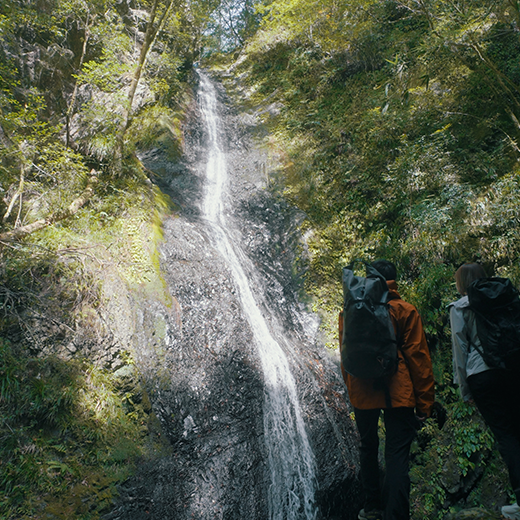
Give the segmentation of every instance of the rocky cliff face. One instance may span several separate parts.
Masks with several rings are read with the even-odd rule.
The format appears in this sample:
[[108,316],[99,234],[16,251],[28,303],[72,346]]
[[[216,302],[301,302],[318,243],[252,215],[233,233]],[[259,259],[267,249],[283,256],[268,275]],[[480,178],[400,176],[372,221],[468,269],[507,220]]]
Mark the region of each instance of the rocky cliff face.
[[[170,164],[158,150],[143,157],[147,167],[162,174],[163,187],[177,205],[177,211],[164,222],[164,241],[161,251],[161,261],[173,303],[169,309],[155,303],[139,311],[142,332],[136,354],[153,406],[171,447],[171,454],[154,461],[145,462],[122,490],[122,500],[106,518],[209,519],[268,519],[267,496],[270,481],[263,420],[264,382],[256,345],[231,272],[214,245],[206,222],[201,218],[200,203],[203,195],[205,135],[199,112],[195,106],[193,122],[186,132],[187,151],[184,164]],[[261,131],[252,115],[235,112],[222,91],[220,97],[231,190],[225,203],[232,235],[253,262],[254,272],[248,273],[257,289],[264,293],[263,305],[273,328],[288,338],[285,351],[294,378],[309,439],[316,458],[317,474],[317,518],[354,518],[360,505],[356,436],[336,362],[319,341],[316,318],[298,301],[291,271],[298,237],[299,214],[265,190],[267,156],[259,146]]]

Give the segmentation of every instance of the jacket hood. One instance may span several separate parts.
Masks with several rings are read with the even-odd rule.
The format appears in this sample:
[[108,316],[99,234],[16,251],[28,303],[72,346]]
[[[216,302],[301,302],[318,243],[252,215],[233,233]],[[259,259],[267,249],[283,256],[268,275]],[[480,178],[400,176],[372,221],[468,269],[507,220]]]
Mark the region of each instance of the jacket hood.
[[467,295],[462,297],[458,300],[449,304],[448,308],[452,307],[459,308],[464,308],[469,307],[469,300]]

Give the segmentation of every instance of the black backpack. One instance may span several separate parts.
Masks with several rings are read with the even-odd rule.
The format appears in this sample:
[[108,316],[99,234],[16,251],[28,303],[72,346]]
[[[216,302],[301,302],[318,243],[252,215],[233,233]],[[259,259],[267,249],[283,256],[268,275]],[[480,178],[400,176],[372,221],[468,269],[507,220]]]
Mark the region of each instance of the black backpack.
[[389,292],[385,278],[373,267],[365,261],[366,271],[366,277],[355,276],[353,270],[354,262],[343,269],[343,335],[341,345],[341,359],[345,371],[355,377],[380,380],[395,373],[397,369],[398,357],[398,344],[393,325],[389,312]]
[[475,347],[489,367],[516,370],[520,370],[520,301],[519,294],[509,279],[495,277],[478,279],[471,283],[467,291],[469,302],[469,308],[474,311],[476,319],[477,333],[483,348]]

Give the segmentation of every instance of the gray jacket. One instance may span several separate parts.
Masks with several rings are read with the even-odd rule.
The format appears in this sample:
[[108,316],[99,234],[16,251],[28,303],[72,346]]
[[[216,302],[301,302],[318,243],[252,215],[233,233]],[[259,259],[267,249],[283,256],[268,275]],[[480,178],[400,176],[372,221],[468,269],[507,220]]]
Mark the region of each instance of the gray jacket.
[[467,381],[467,377],[490,369],[481,356],[474,347],[475,345],[482,350],[480,341],[477,335],[477,330],[474,312],[468,308],[469,304],[468,297],[466,295],[455,302],[449,304],[452,340],[454,382],[458,385],[464,402],[470,400],[472,397]]

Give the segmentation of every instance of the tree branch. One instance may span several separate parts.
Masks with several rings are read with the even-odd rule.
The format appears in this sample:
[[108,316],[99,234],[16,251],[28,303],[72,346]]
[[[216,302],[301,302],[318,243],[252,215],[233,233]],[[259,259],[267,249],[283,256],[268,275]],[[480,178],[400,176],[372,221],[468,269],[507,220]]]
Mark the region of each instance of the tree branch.
[[19,196],[20,198],[23,191],[24,185],[24,166],[22,165],[21,169],[19,186],[12,198],[10,202],[6,212],[3,217],[3,222],[5,222],[9,217],[18,198]]
[[54,224],[62,220],[69,218],[78,212],[81,207],[85,205],[92,196],[94,192],[94,186],[98,181],[95,170],[92,170],[90,179],[83,193],[70,204],[68,208],[63,211],[56,212],[45,218],[15,229],[11,231],[0,234],[0,242],[18,240],[29,234]]

